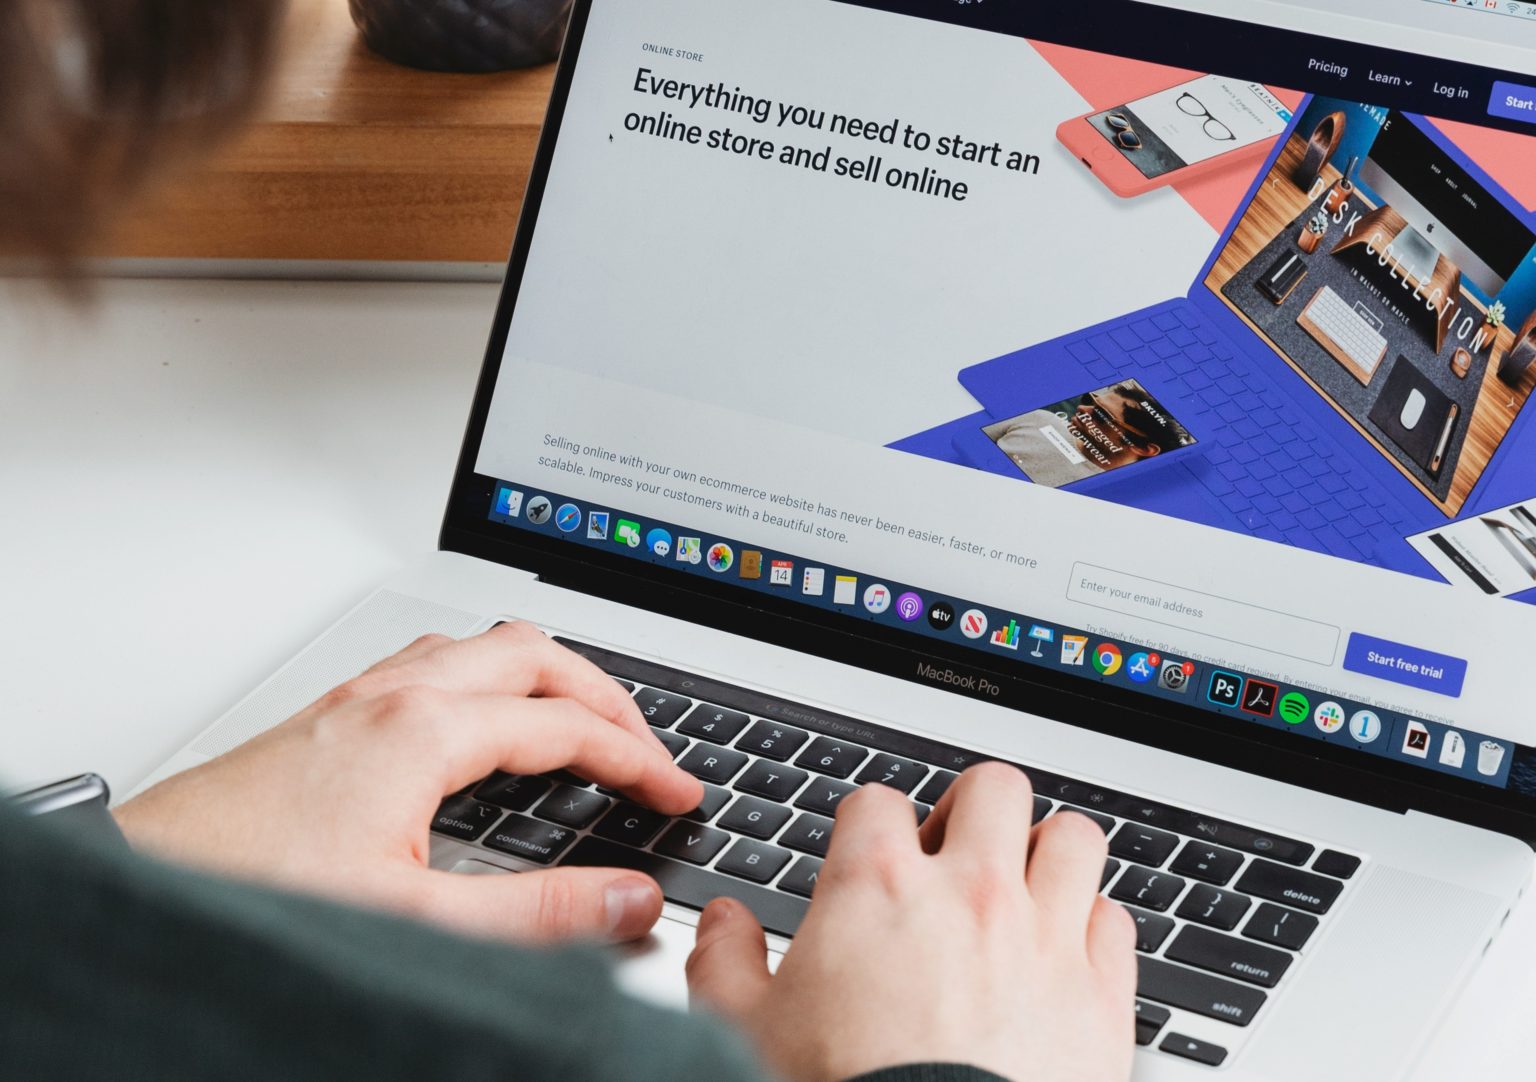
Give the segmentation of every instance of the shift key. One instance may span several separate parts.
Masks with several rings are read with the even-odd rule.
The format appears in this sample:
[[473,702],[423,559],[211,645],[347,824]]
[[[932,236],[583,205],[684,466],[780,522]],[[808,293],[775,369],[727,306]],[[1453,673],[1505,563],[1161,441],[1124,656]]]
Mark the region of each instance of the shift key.
[[1145,956],[1137,956],[1139,975],[1137,994],[1142,998],[1192,1011],[1203,1016],[1221,1020],[1237,1026],[1247,1026],[1268,997],[1261,991]]

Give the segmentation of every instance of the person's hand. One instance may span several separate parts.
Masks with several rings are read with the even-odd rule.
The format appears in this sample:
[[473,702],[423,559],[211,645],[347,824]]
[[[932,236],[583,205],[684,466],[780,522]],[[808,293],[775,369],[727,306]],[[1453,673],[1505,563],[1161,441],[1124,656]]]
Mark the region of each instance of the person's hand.
[[226,874],[412,915],[472,934],[534,941],[569,937],[634,938],[645,934],[660,914],[663,898],[654,880],[630,871],[575,868],[496,876],[455,875],[427,868],[429,826],[441,798],[496,770],[532,775],[564,767],[670,815],[688,812],[702,799],[702,785],[675,765],[630,698],[612,678],[528,625],[505,625],[463,642],[430,635],[333,691],[288,721],[220,758],[168,780],[117,809],[118,820],[131,843],[161,857]]
[[829,1082],[899,1065],[939,1062],[974,1065],[1011,1079],[1096,1082],[1129,1078],[1134,1047],[1135,931],[1128,912],[1097,894],[1106,853],[1103,831],[1081,814],[1053,815],[1031,833],[1031,792],[1024,774],[1004,764],[987,764],[968,771],[953,784],[919,832],[908,800],[892,789],[870,784],[844,798],[812,904],[776,974],[769,976],[763,930],[747,908],[731,900],[715,901],[704,912],[687,970],[693,1001],[736,1021],[764,1056],[794,1082]]

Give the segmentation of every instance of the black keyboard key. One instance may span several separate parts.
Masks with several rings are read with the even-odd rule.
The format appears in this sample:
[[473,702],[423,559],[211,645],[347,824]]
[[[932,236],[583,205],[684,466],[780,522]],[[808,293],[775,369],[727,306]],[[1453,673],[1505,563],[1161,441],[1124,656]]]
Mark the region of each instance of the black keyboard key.
[[913,805],[915,812],[916,821],[919,827],[924,823],[933,810],[931,806],[924,804],[918,803]]
[[646,687],[637,692],[634,697],[638,707],[649,724],[658,728],[669,728],[693,706],[693,701],[677,694]]
[[1172,918],[1130,906],[1126,906],[1136,925],[1137,933],[1136,950],[1148,953],[1156,953],[1176,926]]
[[1267,999],[1267,994],[1250,986],[1242,985],[1143,955],[1138,955],[1138,996],[1240,1026],[1248,1026]]
[[534,809],[533,814],[541,818],[578,829],[586,828],[610,807],[611,801],[597,792],[587,789],[580,789],[567,785],[560,785]]
[[795,761],[797,766],[834,777],[846,779],[862,763],[869,753],[867,748],[826,737],[818,737]]
[[1121,868],[1121,863],[1113,858],[1107,858],[1105,862],[1104,869],[1101,878],[1100,891],[1104,890]]
[[1173,834],[1132,823],[1126,823],[1117,830],[1109,843],[1109,852],[1114,856],[1154,868],[1162,865],[1178,846],[1178,838]]
[[843,796],[856,790],[857,786],[833,779],[816,777],[811,780],[795,801],[795,807],[833,817]]
[[582,839],[562,863],[568,866],[590,866],[627,868],[649,875],[657,881],[668,901],[700,910],[716,897],[730,896],[747,904],[767,931],[782,936],[793,936],[809,904],[802,898],[786,892],[760,886],[738,879],[594,837]]
[[631,682],[618,678],[614,678],[616,683],[628,693],[632,694],[636,689],[636,685]]
[[1111,898],[1160,912],[1168,909],[1183,889],[1185,881],[1169,874],[1133,865],[1116,882],[1110,894]]
[[1238,980],[1268,988],[1275,987],[1293,960],[1294,955],[1196,926],[1190,925],[1182,929],[1167,950],[1165,957]]
[[786,762],[808,741],[809,734],[800,729],[763,720],[754,724],[738,742],[736,746],[754,754],[780,762]]
[[824,862],[816,857],[802,856],[777,884],[779,889],[807,898],[811,897]]
[[736,782],[735,789],[780,802],[788,801],[809,777],[807,773],[794,767],[767,761],[757,761]]
[[1033,797],[1032,824],[1038,824],[1050,813],[1053,806],[1051,802],[1045,798],[1037,795]]
[[1317,857],[1312,866],[1314,871],[1340,879],[1350,879],[1361,865],[1361,858],[1333,850],[1326,850]]
[[1263,903],[1241,932],[1247,938],[1295,951],[1300,951],[1318,925],[1316,917],[1286,909],[1269,903]]
[[1159,1047],[1162,1051],[1212,1067],[1221,1066],[1227,1055],[1227,1050],[1214,1044],[1176,1033],[1170,1033]]
[[710,827],[686,822],[678,822],[664,834],[654,847],[654,851],[658,854],[675,858],[699,865],[707,864],[730,840],[730,836],[724,832]]
[[677,726],[677,732],[721,745],[728,744],[738,736],[750,722],[749,716],[742,712],[700,704]]
[[1057,808],[1056,814],[1069,811],[1088,817],[1108,836],[1115,827],[1115,820],[1111,817],[1102,813],[1071,805],[1063,804]]
[[623,844],[642,847],[651,841],[669,821],[669,817],[626,801],[616,806],[594,828],[595,834]]
[[690,742],[686,737],[680,735],[676,732],[664,730],[656,730],[655,735],[671,754],[675,760],[688,749]]
[[696,743],[678,762],[683,769],[704,781],[720,785],[728,783],[749,761],[749,757],[741,752],[704,743]]
[[861,784],[872,783],[883,784],[909,794],[929,772],[929,767],[911,760],[878,752],[858,775],[856,780]]
[[442,801],[430,826],[433,832],[467,841],[473,841],[477,839],[496,823],[503,813],[500,808],[465,796],[455,796]]
[[1237,890],[1315,914],[1326,913],[1343,890],[1343,882],[1265,860],[1253,860],[1236,883]]
[[1166,1007],[1160,1007],[1156,1004],[1144,1004],[1138,998],[1137,1005],[1137,1045],[1148,1045],[1157,1040],[1157,1035],[1175,1014]]
[[951,771],[936,770],[933,774],[922,786],[915,795],[915,800],[932,805],[936,805],[942,796],[959,776]]
[[1251,900],[1241,895],[1206,884],[1196,883],[1177,910],[1177,915],[1185,919],[1228,931],[1234,930],[1251,906]]
[[1242,856],[1236,852],[1197,841],[1187,842],[1170,867],[1171,872],[1218,886],[1227,885],[1242,863]]
[[546,779],[534,776],[512,775],[498,772],[481,784],[474,793],[477,798],[511,811],[526,811],[551,788],[552,783]]
[[827,853],[834,821],[808,812],[799,815],[778,840],[781,845],[818,857],[825,857]]
[[784,805],[749,796],[741,796],[719,820],[717,825],[722,829],[764,840],[771,838],[791,819],[792,812]]
[[771,881],[788,863],[791,855],[785,850],[750,839],[741,838],[725,853],[716,866],[717,871],[765,884]]
[[542,822],[516,814],[509,814],[483,841],[484,846],[540,864],[550,864],[576,839],[576,831],[558,825]]
[[704,795],[699,804],[693,811],[684,814],[681,818],[697,822],[707,822],[720,812],[730,800],[732,795],[729,790],[704,783]]
[[1136,1028],[1136,1043],[1142,1046],[1150,1045],[1171,1017],[1171,1012],[1163,1007],[1137,1000],[1135,1006]]
[[577,788],[584,788],[590,785],[588,779],[583,778],[568,770],[561,769],[547,773],[544,777],[553,783],[567,785]]

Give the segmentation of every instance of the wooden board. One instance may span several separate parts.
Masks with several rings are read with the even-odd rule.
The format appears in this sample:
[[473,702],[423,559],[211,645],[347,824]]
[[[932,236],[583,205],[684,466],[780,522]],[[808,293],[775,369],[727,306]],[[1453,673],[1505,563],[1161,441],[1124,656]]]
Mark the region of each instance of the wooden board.
[[554,66],[496,75],[460,75],[422,72],[390,64],[365,49],[341,0],[295,0],[287,33],[288,45],[269,100],[252,127],[196,170],[170,180],[130,215],[102,253],[113,257],[308,260],[386,260],[499,263],[507,258],[552,84]]

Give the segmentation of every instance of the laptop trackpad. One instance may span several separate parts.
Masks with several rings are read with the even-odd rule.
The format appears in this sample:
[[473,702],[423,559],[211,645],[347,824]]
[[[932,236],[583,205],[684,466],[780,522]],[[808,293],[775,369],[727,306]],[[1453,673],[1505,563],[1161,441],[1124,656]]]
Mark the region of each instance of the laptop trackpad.
[[[688,999],[684,968],[695,941],[695,925],[687,919],[695,915],[668,905],[665,913],[679,912],[684,914],[682,919],[664,914],[646,940],[616,948],[616,981],[622,989],[635,997],[666,1007],[687,1009]],[[769,967],[776,970],[782,956],[780,952],[769,949]]]
[[[1329,1082],[1397,1078],[1425,1033],[1433,1027],[1466,964],[1482,946],[1499,905],[1487,894],[1391,867],[1376,867],[1350,889],[1357,894],[1341,912],[1328,918],[1326,945],[1301,963],[1281,985],[1244,1065],[1258,1077]],[[1399,997],[1384,993],[1393,983],[1412,991]]]

